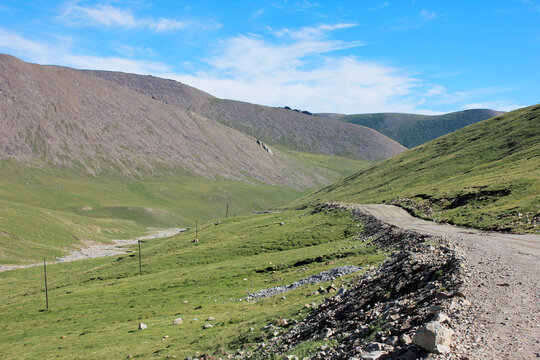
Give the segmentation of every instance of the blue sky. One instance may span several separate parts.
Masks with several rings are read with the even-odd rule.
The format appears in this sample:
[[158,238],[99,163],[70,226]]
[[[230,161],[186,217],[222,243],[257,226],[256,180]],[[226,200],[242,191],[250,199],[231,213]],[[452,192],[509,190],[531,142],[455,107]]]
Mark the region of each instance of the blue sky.
[[181,81],[219,97],[246,101],[272,106],[287,106],[317,112],[358,113],[391,111],[432,114],[474,108],[510,110],[540,102],[540,0],[443,1],[429,0],[348,1],[284,0],[256,1],[146,1],[140,0],[112,1],[36,1],[0,0],[0,51],[35,63],[62,65],[78,68],[112,70],[156,75]]

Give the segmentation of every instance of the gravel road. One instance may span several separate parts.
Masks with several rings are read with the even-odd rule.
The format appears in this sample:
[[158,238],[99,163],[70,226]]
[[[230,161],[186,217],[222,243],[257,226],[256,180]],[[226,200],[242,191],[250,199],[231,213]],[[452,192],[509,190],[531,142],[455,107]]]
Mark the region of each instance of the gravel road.
[[456,351],[471,359],[537,359],[540,355],[540,235],[521,235],[490,232],[436,223],[415,218],[399,207],[388,205],[352,205],[351,207],[369,214],[384,222],[406,229],[426,234],[443,236],[451,242],[464,259],[464,271],[467,275],[463,291],[467,298],[472,303],[469,307],[454,314],[453,326],[456,331]]

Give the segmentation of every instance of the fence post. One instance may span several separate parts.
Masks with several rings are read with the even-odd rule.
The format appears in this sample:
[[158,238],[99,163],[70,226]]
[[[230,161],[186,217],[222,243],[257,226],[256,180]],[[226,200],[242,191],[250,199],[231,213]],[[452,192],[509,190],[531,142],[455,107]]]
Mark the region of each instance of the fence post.
[[47,311],[49,309],[48,298],[48,292],[47,279],[46,264],[45,257],[44,259],[44,277],[45,283],[46,301],[46,307]]

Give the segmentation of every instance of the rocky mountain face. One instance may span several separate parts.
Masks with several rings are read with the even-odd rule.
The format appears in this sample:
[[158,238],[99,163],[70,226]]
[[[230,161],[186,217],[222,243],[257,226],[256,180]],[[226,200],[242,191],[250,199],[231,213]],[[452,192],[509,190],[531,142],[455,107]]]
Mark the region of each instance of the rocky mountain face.
[[327,120],[289,109],[268,107],[238,101],[219,99],[189,86],[175,81],[162,79],[150,76],[144,76],[114,72],[98,71],[88,71],[94,76],[108,80],[136,92],[150,96],[172,106],[183,109],[187,109],[201,115],[260,139],[271,145],[281,145],[294,150],[315,153],[331,155],[338,155],[369,160],[382,160],[405,150],[403,146],[372,129],[332,120]]
[[[248,104],[219,100],[203,92],[171,80],[120,73],[83,71],[62,67],[30,64],[7,55],[0,55],[0,159],[13,159],[20,162],[44,162],[76,169],[94,175],[113,173],[131,177],[170,174],[181,172],[209,178],[220,178],[252,182],[256,181],[299,188],[312,187],[325,181],[324,169],[306,165],[273,148],[273,144],[282,144],[281,138],[289,137],[305,144],[295,148],[330,154],[343,154],[370,159],[386,158],[403,150],[400,145],[369,129],[365,135],[363,130],[348,131],[353,125],[339,123],[335,131],[330,125],[320,129],[303,118],[295,122],[295,116],[282,118],[282,123],[291,123],[282,129],[264,114],[281,113],[285,111]],[[245,119],[241,109],[246,109],[258,122],[245,127],[269,128],[273,131],[239,131],[240,126],[226,126],[228,119]],[[302,132],[307,134],[304,140],[297,139],[295,135]],[[262,109],[264,113],[254,114]]]

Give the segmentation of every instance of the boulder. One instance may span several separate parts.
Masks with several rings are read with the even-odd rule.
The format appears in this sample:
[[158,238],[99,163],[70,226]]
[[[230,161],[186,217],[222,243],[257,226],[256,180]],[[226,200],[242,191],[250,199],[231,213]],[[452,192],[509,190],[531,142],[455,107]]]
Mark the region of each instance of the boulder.
[[442,354],[448,353],[450,350],[449,346],[451,342],[454,331],[448,328],[436,321],[432,321],[420,328],[413,338],[413,343],[431,353]]
[[143,323],[139,323],[138,328],[139,330],[143,330],[147,328],[147,325]]
[[202,327],[205,329],[208,329],[213,327],[213,325],[211,324],[206,324]]
[[181,318],[177,318],[173,320],[173,324],[175,325],[179,325],[183,323],[183,320]]

